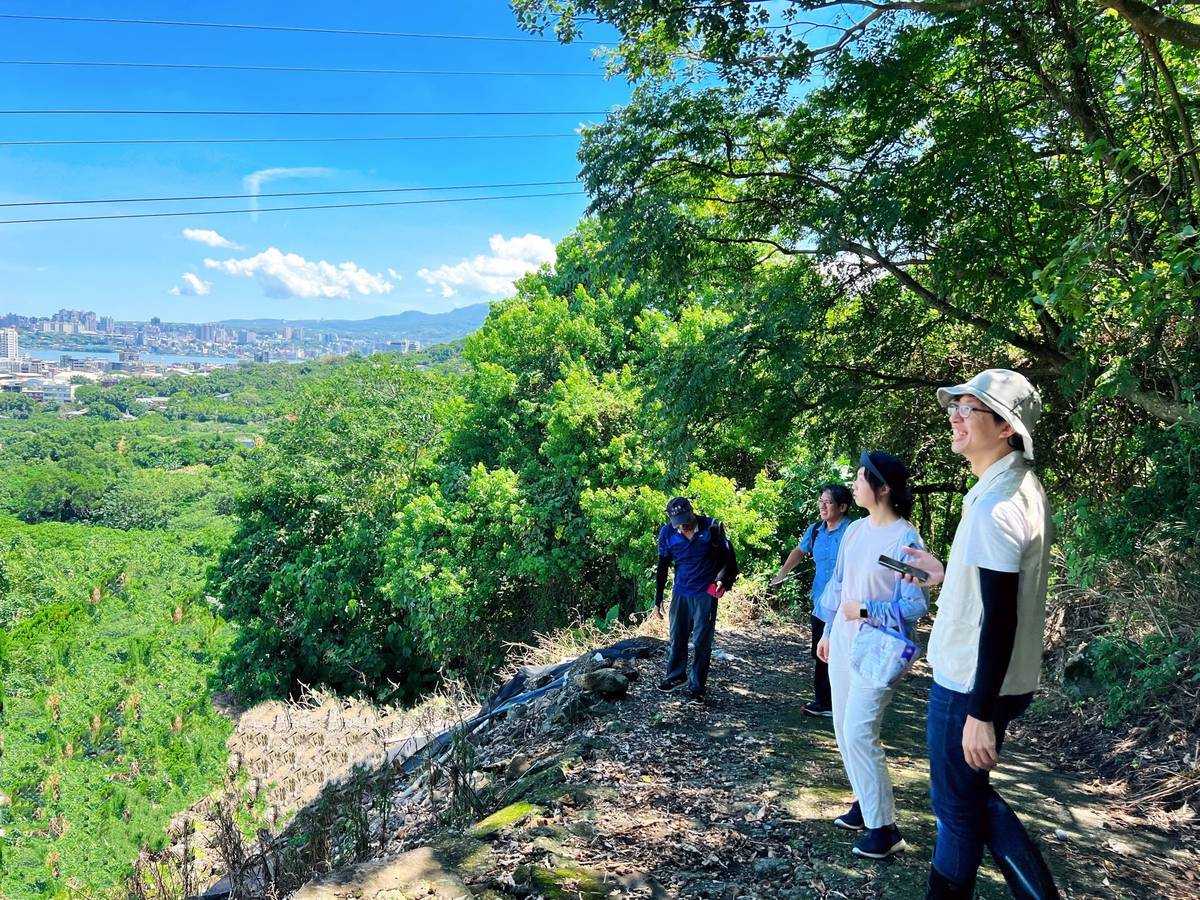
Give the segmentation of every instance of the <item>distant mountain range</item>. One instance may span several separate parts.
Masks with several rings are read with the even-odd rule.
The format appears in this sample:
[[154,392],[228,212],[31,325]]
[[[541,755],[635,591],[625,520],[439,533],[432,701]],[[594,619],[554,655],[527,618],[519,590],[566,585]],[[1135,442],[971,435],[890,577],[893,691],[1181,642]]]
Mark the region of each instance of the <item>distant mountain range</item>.
[[478,329],[486,318],[490,307],[489,303],[480,303],[441,313],[428,313],[412,310],[393,315],[382,316],[361,320],[331,320],[249,319],[225,320],[219,323],[224,326],[251,330],[276,331],[285,326],[301,327],[307,330],[332,331],[346,337],[358,337],[388,340],[405,338],[418,340],[425,344],[456,340]]

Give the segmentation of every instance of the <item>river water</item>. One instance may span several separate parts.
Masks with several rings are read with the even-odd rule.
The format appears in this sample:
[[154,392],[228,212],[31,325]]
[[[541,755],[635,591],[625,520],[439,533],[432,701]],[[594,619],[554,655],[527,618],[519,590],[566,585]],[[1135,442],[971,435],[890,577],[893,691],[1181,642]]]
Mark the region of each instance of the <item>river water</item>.
[[[64,354],[74,359],[94,359],[117,361],[119,357],[117,352],[86,349],[67,349],[21,348],[22,355],[27,354],[33,358],[57,363]],[[240,360],[235,358],[216,356],[197,356],[145,353],[139,353],[139,359],[146,362],[168,365],[184,365],[189,364],[236,365]]]

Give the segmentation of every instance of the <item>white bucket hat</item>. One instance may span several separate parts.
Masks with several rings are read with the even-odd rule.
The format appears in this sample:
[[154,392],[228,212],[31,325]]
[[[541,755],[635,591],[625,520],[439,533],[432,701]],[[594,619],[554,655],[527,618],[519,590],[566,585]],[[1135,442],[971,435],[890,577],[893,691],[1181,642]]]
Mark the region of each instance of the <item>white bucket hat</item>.
[[1024,457],[1029,460],[1034,459],[1033,433],[1042,409],[1042,400],[1036,388],[1022,375],[1014,371],[1005,369],[989,369],[980,373],[967,382],[956,386],[939,388],[937,392],[937,400],[943,408],[949,405],[953,398],[969,394],[979,399],[1006,422],[1022,437],[1024,446]]

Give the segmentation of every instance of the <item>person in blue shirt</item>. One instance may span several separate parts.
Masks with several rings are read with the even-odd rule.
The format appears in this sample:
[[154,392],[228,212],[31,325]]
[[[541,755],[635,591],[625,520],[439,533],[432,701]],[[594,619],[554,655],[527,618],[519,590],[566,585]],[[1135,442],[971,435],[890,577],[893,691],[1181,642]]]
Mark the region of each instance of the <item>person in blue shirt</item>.
[[852,497],[848,488],[842,484],[826,484],[818,488],[819,504],[819,520],[806,530],[799,544],[791,552],[770,583],[772,587],[778,587],[805,556],[812,555],[815,568],[810,594],[813,609],[810,615],[811,637],[811,652],[814,663],[814,700],[805,703],[800,707],[804,714],[829,718],[833,715],[827,664],[818,657],[817,650],[826,622],[818,601],[834,570],[841,541],[849,522],[847,514]]
[[[721,522],[707,516],[698,516],[688,498],[676,497],[668,502],[666,511],[669,521],[660,528],[658,535],[658,561],[656,585],[656,611],[660,619],[668,573],[673,563],[675,571],[669,619],[670,646],[665,677],[657,687],[668,693],[687,683],[689,700],[696,702],[704,701],[716,620],[717,600],[732,583],[736,575],[736,557]],[[695,646],[689,680],[687,662],[689,638]]]

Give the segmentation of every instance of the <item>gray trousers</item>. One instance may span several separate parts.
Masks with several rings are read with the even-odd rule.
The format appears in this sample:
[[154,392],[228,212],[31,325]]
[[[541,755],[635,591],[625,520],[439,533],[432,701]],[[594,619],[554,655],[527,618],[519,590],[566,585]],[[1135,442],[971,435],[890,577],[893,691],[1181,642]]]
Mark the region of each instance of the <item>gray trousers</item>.
[[717,599],[706,593],[692,595],[673,594],[669,616],[670,647],[666,675],[666,679],[681,678],[687,674],[688,651],[689,637],[694,646],[694,656],[690,673],[689,690],[703,692],[706,686],[716,621]]

